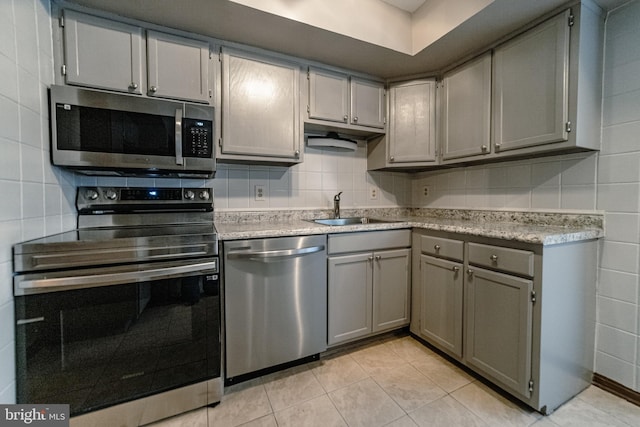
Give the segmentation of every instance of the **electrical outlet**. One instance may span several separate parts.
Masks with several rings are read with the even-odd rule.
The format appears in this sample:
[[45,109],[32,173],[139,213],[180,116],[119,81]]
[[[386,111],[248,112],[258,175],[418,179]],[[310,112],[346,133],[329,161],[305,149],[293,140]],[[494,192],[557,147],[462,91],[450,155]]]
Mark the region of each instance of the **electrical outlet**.
[[424,186],[423,187],[422,196],[425,197],[429,197],[430,193],[430,186],[426,185]]
[[372,186],[369,191],[369,199],[372,200],[377,200],[378,198],[378,190],[377,188]]
[[266,195],[264,185],[255,185],[255,200],[258,201],[266,201]]

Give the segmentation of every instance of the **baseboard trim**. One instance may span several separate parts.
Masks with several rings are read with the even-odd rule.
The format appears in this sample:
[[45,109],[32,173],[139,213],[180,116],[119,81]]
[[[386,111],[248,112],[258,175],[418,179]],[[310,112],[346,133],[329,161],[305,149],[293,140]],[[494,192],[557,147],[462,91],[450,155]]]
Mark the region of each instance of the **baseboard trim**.
[[640,393],[628,388],[617,382],[596,373],[594,373],[593,380],[593,384],[604,390],[609,392],[634,404],[640,407]]

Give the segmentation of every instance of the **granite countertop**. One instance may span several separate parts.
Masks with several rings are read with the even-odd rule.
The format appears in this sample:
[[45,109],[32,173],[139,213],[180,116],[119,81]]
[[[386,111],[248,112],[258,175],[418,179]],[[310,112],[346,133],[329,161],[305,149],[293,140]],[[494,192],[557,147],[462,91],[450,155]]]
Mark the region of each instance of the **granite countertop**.
[[453,210],[386,209],[344,211],[342,217],[363,216],[388,220],[393,222],[336,226],[323,225],[312,222],[312,218],[330,218],[330,212],[324,211],[248,212],[226,212],[216,216],[215,226],[220,240],[232,240],[318,234],[329,234],[353,232],[413,228],[418,228],[536,244],[550,245],[601,238],[604,234],[602,215],[595,214],[575,214]]

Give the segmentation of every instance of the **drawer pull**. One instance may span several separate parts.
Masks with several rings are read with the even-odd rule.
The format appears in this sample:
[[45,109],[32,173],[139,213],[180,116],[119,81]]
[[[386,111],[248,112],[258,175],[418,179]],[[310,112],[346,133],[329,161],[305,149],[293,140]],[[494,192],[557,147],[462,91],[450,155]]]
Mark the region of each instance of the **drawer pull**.
[[495,255],[491,255],[490,258],[490,260],[493,262],[497,262],[498,258],[498,256],[494,254]]
[[441,246],[436,244],[435,246],[434,244],[434,249],[436,252],[440,250],[441,248]]
[[381,257],[380,255],[376,255],[375,258],[376,261],[380,261]]
[[474,271],[472,269],[468,269],[467,272],[468,275],[471,276],[473,275]]
[[453,266],[452,269],[453,272],[455,273],[459,272],[460,268],[457,266]]

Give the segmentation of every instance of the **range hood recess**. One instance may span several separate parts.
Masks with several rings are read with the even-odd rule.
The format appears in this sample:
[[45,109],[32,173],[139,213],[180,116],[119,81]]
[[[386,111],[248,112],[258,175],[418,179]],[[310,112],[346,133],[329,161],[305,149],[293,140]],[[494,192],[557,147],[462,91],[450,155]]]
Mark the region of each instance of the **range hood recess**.
[[357,141],[340,136],[337,132],[329,132],[324,135],[309,135],[307,138],[307,146],[314,148],[329,148],[344,151],[355,151],[357,147]]

